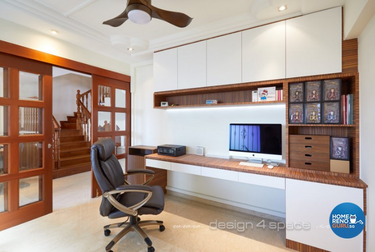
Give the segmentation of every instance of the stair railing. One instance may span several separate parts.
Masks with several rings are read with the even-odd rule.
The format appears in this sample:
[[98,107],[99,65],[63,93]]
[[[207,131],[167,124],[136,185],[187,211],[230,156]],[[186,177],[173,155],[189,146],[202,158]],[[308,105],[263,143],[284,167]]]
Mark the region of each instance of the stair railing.
[[80,94],[80,90],[77,90],[76,99],[77,109],[77,113],[76,128],[80,130],[83,134],[86,142],[91,140],[91,114],[90,110],[91,110],[89,105],[91,104],[91,90],[88,91],[82,94]]
[[53,134],[52,143],[53,164],[53,169],[60,169],[61,165],[60,152],[60,145],[61,127],[60,125],[54,116],[52,116],[52,130]]

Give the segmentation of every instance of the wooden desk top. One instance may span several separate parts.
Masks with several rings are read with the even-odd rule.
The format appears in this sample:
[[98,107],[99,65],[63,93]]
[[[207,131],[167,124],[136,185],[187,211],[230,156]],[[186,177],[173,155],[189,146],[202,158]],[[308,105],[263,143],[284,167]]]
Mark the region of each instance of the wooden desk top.
[[239,165],[239,162],[244,160],[232,159],[215,158],[196,155],[188,154],[176,157],[161,155],[155,153],[145,156],[145,158],[163,161],[185,164],[227,170],[271,176],[294,179],[316,182],[327,184],[360,188],[367,188],[367,184],[360,179],[345,174],[343,175],[336,173],[325,172],[292,168],[281,166],[275,167],[272,169],[267,168],[267,165],[261,168]]

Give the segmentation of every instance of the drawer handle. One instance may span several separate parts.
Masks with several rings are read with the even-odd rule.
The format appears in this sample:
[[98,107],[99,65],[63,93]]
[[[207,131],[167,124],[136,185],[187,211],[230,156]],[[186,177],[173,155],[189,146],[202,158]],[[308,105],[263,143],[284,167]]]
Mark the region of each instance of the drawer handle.
[[312,148],[312,146],[305,146],[305,148]]
[[307,162],[305,162],[305,165],[313,165],[311,163]]
[[312,137],[305,137],[306,140],[312,140]]
[[310,154],[305,154],[306,157],[312,157],[312,155]]

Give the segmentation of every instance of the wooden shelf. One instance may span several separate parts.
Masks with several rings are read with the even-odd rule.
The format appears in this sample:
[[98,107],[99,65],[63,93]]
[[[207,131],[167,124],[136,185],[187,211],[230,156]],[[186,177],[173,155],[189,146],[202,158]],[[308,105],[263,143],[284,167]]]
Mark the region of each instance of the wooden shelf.
[[169,106],[165,107],[157,106],[153,107],[156,109],[173,109],[186,108],[209,107],[221,107],[240,106],[252,105],[257,106],[257,105],[274,104],[285,104],[285,101],[268,101],[264,102],[247,102],[229,103],[209,104],[205,104],[185,105]]
[[356,127],[356,125],[352,125],[336,124],[289,124],[286,126],[291,127],[343,127],[352,128]]

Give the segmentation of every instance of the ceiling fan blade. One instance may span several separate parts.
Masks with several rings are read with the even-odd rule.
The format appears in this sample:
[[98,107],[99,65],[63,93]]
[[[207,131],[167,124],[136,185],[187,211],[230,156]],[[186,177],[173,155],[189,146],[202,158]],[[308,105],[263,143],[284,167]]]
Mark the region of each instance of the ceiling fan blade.
[[191,22],[192,18],[187,15],[183,13],[178,12],[174,12],[161,9],[158,8],[151,5],[147,5],[152,11],[152,17],[163,20],[171,24],[181,28],[188,26]]
[[109,25],[113,27],[117,27],[121,25],[127,20],[128,20],[128,16],[126,10],[124,11],[118,16],[114,18],[103,22],[103,24]]

